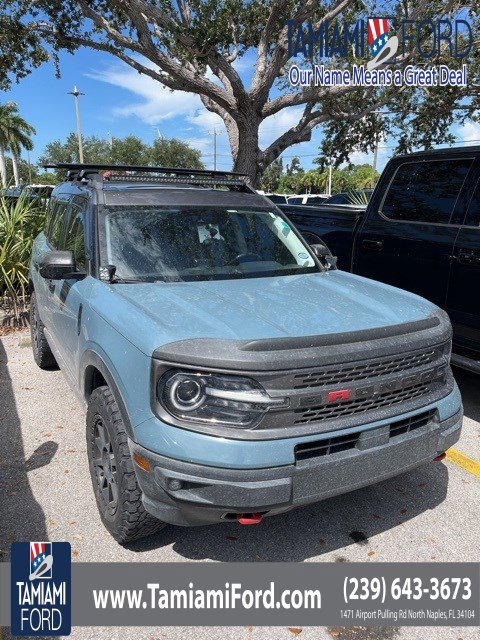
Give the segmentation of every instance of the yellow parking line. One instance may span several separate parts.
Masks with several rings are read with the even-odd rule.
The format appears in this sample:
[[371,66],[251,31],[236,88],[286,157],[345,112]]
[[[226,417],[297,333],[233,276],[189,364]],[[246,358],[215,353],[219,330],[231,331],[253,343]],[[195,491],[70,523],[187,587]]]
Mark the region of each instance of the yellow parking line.
[[461,467],[468,472],[476,476],[476,477],[480,477],[480,462],[474,460],[466,456],[455,449],[451,447],[446,453],[446,459],[455,464]]

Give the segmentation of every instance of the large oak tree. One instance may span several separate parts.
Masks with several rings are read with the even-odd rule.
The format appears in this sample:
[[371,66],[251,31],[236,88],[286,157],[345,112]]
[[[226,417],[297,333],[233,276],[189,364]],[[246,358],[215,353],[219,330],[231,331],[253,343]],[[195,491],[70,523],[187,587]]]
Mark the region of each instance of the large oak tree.
[[[317,29],[325,20],[354,23],[359,17],[386,14],[411,19],[468,17],[472,22],[475,40],[468,60],[453,60],[445,51],[430,62],[468,63],[470,81],[478,78],[478,18],[475,14],[473,0],[469,9],[462,0],[393,0],[389,2],[362,2],[358,0],[93,0],[0,0],[0,84],[5,90],[13,78],[23,78],[32,69],[63,50],[73,52],[81,46],[108,53],[169,88],[198,94],[207,109],[219,115],[225,123],[236,170],[247,173],[256,185],[265,168],[290,146],[310,139],[314,128],[323,124],[326,132],[325,152],[339,163],[354,148],[371,149],[379,129],[394,130],[404,151],[414,146],[428,147],[437,142],[448,140],[447,129],[452,122],[476,117],[478,94],[472,83],[468,88],[403,89],[395,88],[309,87],[295,91],[285,81],[285,71],[289,64],[286,18],[299,24],[310,20]],[[259,147],[259,126],[266,119],[290,107],[300,108],[297,122],[264,149]],[[254,52],[253,76],[248,87],[237,70],[235,61],[248,52]],[[396,65],[425,64],[413,47],[397,58]],[[327,64],[339,66],[353,63],[353,51],[349,50],[349,60],[331,59]],[[377,115],[380,108],[396,113],[392,116]],[[422,37],[429,38],[428,29]]]

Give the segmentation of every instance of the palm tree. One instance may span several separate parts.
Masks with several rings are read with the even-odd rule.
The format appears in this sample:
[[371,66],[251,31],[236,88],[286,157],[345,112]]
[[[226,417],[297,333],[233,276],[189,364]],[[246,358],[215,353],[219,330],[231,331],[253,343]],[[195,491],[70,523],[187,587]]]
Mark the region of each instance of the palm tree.
[[7,186],[7,177],[5,157],[5,151],[11,151],[15,185],[18,186],[19,182],[19,159],[22,148],[30,150],[34,147],[30,136],[35,134],[35,129],[22,118],[18,112],[18,107],[16,103],[12,102],[8,102],[0,106],[0,171],[3,188]]

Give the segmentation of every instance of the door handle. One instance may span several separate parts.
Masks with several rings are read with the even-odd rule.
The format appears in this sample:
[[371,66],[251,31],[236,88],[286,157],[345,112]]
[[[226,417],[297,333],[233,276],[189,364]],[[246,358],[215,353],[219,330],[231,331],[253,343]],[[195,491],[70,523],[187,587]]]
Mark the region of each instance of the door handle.
[[366,249],[375,251],[379,251],[383,249],[383,240],[378,240],[364,239],[362,242],[362,246]]
[[458,261],[463,264],[480,264],[480,253],[473,250],[467,250],[463,249],[458,252]]

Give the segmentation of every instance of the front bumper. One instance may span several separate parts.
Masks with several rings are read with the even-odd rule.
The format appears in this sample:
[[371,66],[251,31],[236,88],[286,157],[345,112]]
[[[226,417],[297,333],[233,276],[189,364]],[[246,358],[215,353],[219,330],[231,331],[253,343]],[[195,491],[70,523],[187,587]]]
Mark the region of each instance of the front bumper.
[[181,526],[203,525],[231,519],[242,513],[261,513],[266,516],[281,513],[302,505],[312,503],[390,478],[430,461],[453,445],[460,436],[463,414],[460,409],[453,417],[440,421],[438,412],[432,412],[429,421],[411,431],[395,432],[387,425],[366,429],[360,433],[355,445],[345,450],[296,460],[295,464],[266,468],[244,469],[221,468],[191,463],[162,456],[129,441],[132,454],[137,453],[150,461],[150,472],[134,466],[143,494],[143,500],[146,510],[162,521]]

